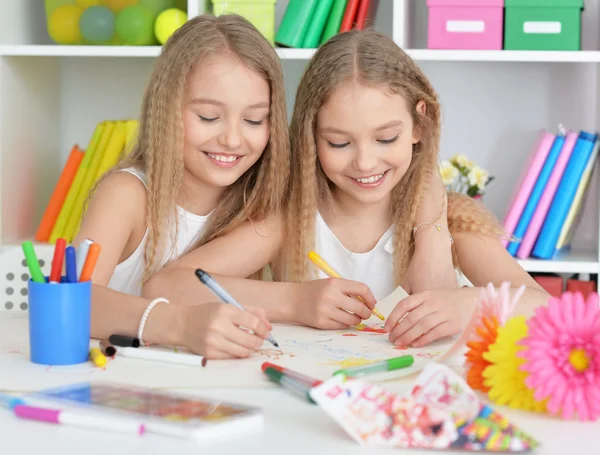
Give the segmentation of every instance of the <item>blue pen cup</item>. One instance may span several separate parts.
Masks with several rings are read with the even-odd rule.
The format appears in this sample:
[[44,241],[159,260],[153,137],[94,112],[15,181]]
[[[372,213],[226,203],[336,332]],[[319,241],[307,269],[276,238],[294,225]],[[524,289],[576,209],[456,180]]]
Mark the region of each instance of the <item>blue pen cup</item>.
[[71,365],[87,362],[89,354],[91,299],[91,281],[72,283],[67,282],[65,277],[61,278],[61,283],[48,283],[48,277],[44,283],[34,282],[30,279],[28,283],[29,297],[29,325],[30,359],[33,363],[48,365]]

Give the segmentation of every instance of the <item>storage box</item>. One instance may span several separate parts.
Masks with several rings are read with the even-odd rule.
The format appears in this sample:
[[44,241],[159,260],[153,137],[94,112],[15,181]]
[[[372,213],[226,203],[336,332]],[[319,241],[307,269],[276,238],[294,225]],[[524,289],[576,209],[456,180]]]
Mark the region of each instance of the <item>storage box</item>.
[[276,0],[212,0],[213,6],[213,12],[216,17],[223,14],[234,13],[242,16],[252,23],[271,44],[274,45],[275,27],[275,6]]
[[505,16],[505,25],[504,48],[508,50],[581,50],[581,14],[583,6],[583,0],[505,0],[506,11]]
[[426,0],[429,9],[428,32],[428,49],[483,49],[498,50],[502,49],[503,19],[503,10],[504,0]]

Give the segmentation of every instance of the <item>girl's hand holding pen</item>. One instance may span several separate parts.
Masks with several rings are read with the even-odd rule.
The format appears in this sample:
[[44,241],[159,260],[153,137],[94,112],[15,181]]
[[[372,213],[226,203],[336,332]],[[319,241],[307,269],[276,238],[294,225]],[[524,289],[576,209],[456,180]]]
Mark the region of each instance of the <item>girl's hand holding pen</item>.
[[[349,280],[337,278],[326,278],[302,283],[302,292],[298,294],[299,302],[294,306],[296,313],[294,319],[301,324],[321,329],[329,329],[334,330],[347,328],[352,325],[356,325],[371,317],[372,311],[376,304],[376,300],[369,288],[366,284]],[[362,302],[350,296],[360,296],[364,301]]]
[[268,337],[272,327],[263,310],[259,308],[247,307],[245,312],[232,305],[220,303],[207,303],[202,305],[180,306],[183,313],[183,336],[182,345],[194,352],[202,355],[209,359],[243,358],[249,356],[254,349],[260,348]]

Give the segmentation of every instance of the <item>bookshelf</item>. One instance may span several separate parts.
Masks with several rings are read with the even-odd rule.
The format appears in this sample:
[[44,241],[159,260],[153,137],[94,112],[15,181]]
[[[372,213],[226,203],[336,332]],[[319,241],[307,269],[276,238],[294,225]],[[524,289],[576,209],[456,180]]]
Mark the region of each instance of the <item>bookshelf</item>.
[[[0,0],[0,218],[0,251],[20,245],[22,241],[33,237],[51,192],[74,142],[85,148],[96,124],[103,119],[137,117],[145,84],[161,47],[107,46],[60,46],[52,44],[46,34],[45,11],[41,0]],[[442,159],[463,152],[496,177],[484,199],[485,204],[502,220],[540,127],[554,130],[559,122],[570,128],[596,130],[599,126],[599,93],[600,35],[598,28],[600,5],[589,1],[583,14],[583,50],[577,52],[543,51],[502,51],[430,50],[426,48],[427,8],[424,0],[381,0],[374,27],[392,37],[419,63],[438,91],[443,105]],[[595,173],[586,198],[582,219],[570,253],[550,261],[528,259],[519,262],[529,272],[581,273],[596,274],[600,271],[600,206],[598,177]],[[277,49],[284,66],[287,89],[288,111],[291,112],[296,88],[307,61],[314,53],[314,49]],[[202,13],[204,0],[188,0],[188,16]],[[276,0],[276,25],[280,22],[288,1]]]

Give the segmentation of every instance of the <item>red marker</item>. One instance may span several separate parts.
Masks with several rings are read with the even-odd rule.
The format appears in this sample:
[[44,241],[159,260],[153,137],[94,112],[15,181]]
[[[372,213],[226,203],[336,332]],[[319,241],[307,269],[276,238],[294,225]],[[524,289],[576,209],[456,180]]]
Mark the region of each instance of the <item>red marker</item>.
[[315,387],[321,384],[323,382],[302,374],[274,364],[269,362],[264,362],[261,366],[262,371],[266,372],[267,367],[273,369],[291,378],[295,379],[304,383],[310,387]]
[[49,281],[50,282],[60,283],[64,257],[66,245],[66,240],[63,238],[58,238],[56,242]]

